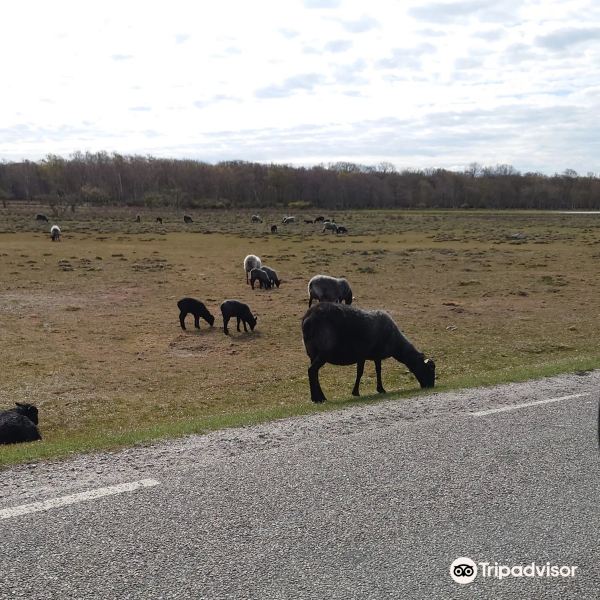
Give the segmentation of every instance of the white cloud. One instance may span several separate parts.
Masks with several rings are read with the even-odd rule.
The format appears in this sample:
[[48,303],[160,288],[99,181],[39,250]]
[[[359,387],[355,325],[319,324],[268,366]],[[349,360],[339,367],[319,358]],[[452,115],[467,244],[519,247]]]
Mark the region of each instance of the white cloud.
[[[142,12],[136,4],[106,0],[102,3],[74,3],[67,0],[24,0],[4,6],[0,53],[3,57],[3,109],[0,113],[0,159],[32,158],[87,149],[195,157],[211,161],[235,158],[308,164],[348,159],[363,162],[386,160],[400,166],[452,166],[470,162],[511,163],[521,170],[561,171],[568,166],[581,172],[600,171],[596,121],[600,110],[600,6],[593,0],[451,0],[429,2],[385,0],[307,0],[201,3],[190,0],[172,0],[168,7],[157,0],[147,1]],[[27,31],[29,43],[23,44],[23,31]]]

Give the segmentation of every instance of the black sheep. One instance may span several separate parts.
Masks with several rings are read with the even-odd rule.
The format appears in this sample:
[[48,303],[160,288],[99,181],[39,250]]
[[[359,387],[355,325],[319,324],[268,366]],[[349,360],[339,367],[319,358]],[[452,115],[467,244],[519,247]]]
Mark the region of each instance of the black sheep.
[[227,326],[229,320],[233,317],[237,317],[237,331],[240,332],[240,322],[243,322],[244,331],[247,332],[246,324],[250,326],[251,331],[253,331],[258,319],[251,312],[249,306],[236,300],[227,300],[222,303],[220,308],[223,316],[223,322],[224,332],[227,336],[229,333]]
[[278,229],[277,230],[277,225],[272,225],[271,228],[271,232],[272,234],[277,233]]
[[314,219],[314,223],[323,222],[325,220],[323,216],[318,216]]
[[39,213],[37,213],[35,219],[39,221],[49,222],[48,218],[46,215]]
[[161,224],[161,225],[163,224],[163,220],[162,217],[156,217],[156,222]]
[[200,329],[199,320],[201,316],[212,328],[215,319],[213,315],[211,314],[203,303],[193,298],[186,297],[178,301],[177,305],[180,311],[179,318],[182,330],[185,330],[185,317],[191,313],[194,317],[195,328]]
[[342,226],[338,226],[337,229],[336,233],[339,234],[344,234],[348,233],[348,229],[346,227]]
[[281,282],[279,278],[278,277],[277,272],[270,268],[270,267],[264,265],[260,268],[266,272],[272,285],[276,285],[277,288],[279,288]]
[[250,283],[253,290],[256,281],[258,281],[261,289],[270,289],[272,286],[271,280],[267,272],[261,268],[253,268],[250,272]]
[[184,215],[184,223],[193,223],[193,221],[192,217],[188,215]]
[[377,376],[377,392],[385,393],[381,379],[381,360],[391,357],[405,364],[418,380],[422,388],[433,387],[435,383],[435,364],[433,360],[425,358],[404,336],[388,313],[381,311],[365,311],[352,306],[326,302],[314,306],[307,311],[302,320],[302,329],[305,348],[311,362],[308,372],[312,402],[322,402],[326,400],[318,379],[318,371],[325,364],[344,365],[357,364],[357,375],[352,394],[358,397],[360,380],[367,360],[374,360]]
[[8,444],[41,440],[41,435],[37,427],[38,421],[38,408],[31,404],[22,404],[17,402],[15,408],[6,411],[0,412],[0,444]]

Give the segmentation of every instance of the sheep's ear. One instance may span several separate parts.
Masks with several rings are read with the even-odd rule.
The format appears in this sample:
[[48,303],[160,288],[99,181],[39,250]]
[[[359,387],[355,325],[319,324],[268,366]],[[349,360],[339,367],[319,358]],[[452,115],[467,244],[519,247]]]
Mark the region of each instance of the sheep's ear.
[[25,407],[25,404],[19,402],[15,402],[16,406],[23,407]]

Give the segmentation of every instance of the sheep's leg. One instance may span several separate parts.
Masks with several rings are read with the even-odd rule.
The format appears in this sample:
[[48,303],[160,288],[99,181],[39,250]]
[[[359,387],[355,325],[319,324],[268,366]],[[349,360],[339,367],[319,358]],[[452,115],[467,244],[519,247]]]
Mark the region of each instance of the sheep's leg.
[[185,324],[185,318],[187,315],[188,314],[182,311],[181,310],[179,317],[181,327],[184,331],[186,329]]
[[200,324],[199,322],[200,316],[199,314],[195,314],[194,316],[194,320],[195,328],[200,329]]
[[316,403],[321,403],[327,400],[326,399],[320,385],[318,377],[318,370],[326,363],[318,355],[312,362],[308,370],[309,383],[310,385],[311,400]]
[[248,275],[248,271],[246,271],[246,283],[249,284]]
[[253,279],[251,279],[250,283],[251,285],[251,287],[254,291],[254,286],[255,280]]
[[227,336],[229,334],[228,330],[227,325],[229,321],[229,317],[225,317],[223,318],[224,326],[224,332]]
[[355,384],[351,394],[354,396],[360,396],[359,389],[360,381],[363,374],[364,369],[365,361],[361,361],[357,362],[357,374]]
[[240,332],[240,322],[241,320],[239,316],[237,318],[236,316],[237,322],[237,331]]
[[383,388],[381,374],[381,360],[375,360],[375,365],[377,380],[377,392],[380,393],[386,393],[386,390]]
[[242,320],[243,325],[245,333],[246,332],[249,330],[247,330],[246,321],[244,320]]

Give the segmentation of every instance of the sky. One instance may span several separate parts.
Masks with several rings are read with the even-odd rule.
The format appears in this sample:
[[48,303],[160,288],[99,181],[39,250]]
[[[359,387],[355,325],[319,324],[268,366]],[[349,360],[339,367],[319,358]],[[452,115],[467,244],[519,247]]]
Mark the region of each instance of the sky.
[[371,165],[387,162],[399,169],[443,168],[461,170],[474,161],[484,165],[510,164],[520,171],[600,173],[600,0],[437,0],[431,1],[355,0],[193,0],[89,0],[23,0],[2,4],[0,111],[0,161],[39,160],[52,153],[67,157],[75,151],[102,151],[210,161],[239,160],[305,165],[345,161]]

